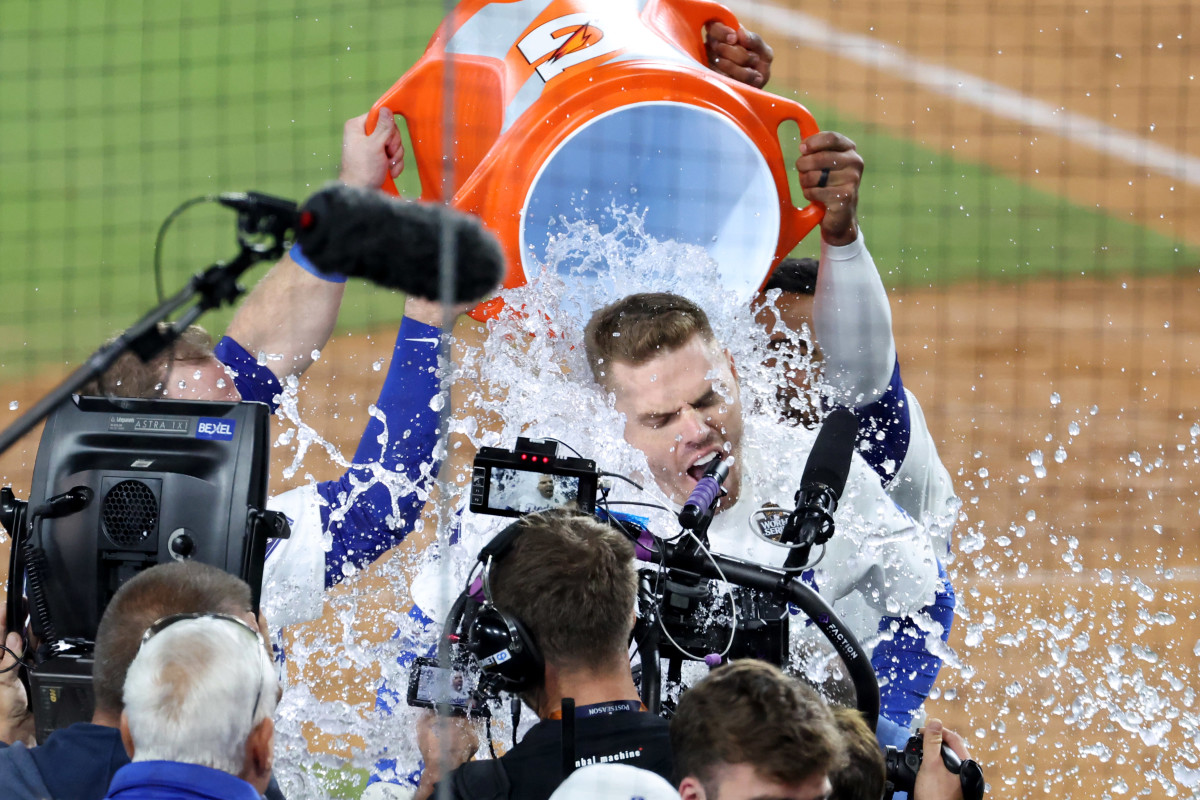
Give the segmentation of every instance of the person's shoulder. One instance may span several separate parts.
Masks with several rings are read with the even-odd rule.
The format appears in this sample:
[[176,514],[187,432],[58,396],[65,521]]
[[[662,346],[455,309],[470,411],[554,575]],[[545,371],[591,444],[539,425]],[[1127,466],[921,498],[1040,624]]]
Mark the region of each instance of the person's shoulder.
[[502,759],[487,759],[468,762],[462,765],[453,772],[451,778],[451,796],[456,800],[507,800],[511,792],[511,785]]
[[19,742],[0,750],[0,785],[4,790],[4,797],[13,800],[34,800],[51,796],[47,788],[30,750],[23,743]]

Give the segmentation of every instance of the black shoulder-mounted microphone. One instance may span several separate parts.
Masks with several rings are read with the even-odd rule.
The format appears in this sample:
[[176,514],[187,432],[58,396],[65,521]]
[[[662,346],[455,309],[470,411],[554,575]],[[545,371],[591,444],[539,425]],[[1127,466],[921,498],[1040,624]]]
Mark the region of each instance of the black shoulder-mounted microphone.
[[826,543],[834,532],[833,514],[836,510],[848,477],[858,432],[858,419],[852,411],[841,408],[833,411],[825,419],[807,460],[800,487],[795,496],[796,507],[785,524],[780,541],[792,547],[784,566],[788,569],[803,567],[807,562],[812,545]]

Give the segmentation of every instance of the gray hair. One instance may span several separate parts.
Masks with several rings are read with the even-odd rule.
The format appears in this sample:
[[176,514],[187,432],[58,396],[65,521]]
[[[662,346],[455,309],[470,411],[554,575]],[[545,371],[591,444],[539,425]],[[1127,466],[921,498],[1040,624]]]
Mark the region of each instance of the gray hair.
[[271,658],[258,639],[226,619],[200,618],[179,621],[167,627],[144,644],[129,668],[124,686],[124,707],[135,748],[134,761],[163,760],[202,765],[238,776],[245,766],[245,743],[256,726],[275,713],[278,685]]

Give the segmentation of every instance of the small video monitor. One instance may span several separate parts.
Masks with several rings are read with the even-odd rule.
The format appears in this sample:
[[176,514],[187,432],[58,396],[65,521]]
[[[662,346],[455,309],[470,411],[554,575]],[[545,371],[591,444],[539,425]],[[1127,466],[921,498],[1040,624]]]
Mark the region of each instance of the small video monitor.
[[556,442],[519,438],[515,449],[481,448],[474,462],[470,508],[473,512],[501,516],[516,517],[556,508],[566,508],[589,514],[595,511],[598,474],[594,462],[588,459],[558,456]]

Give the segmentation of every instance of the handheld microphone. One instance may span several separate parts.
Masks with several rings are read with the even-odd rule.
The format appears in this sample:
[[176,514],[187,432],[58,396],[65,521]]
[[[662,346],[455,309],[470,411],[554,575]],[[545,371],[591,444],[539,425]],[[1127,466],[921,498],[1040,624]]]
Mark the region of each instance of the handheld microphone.
[[824,544],[833,534],[834,526],[832,515],[836,509],[848,478],[858,430],[858,420],[854,413],[844,408],[835,410],[826,417],[807,460],[800,487],[795,496],[796,508],[787,519],[780,541],[793,547],[785,563],[786,568],[802,567],[807,560],[809,550],[813,544]]
[[717,457],[709,464],[703,476],[698,482],[678,515],[678,519],[682,527],[695,531],[711,519],[714,505],[720,495],[722,482],[727,478],[734,459]]
[[439,267],[443,244],[448,244],[453,260],[453,303],[481,301],[498,286],[504,271],[504,257],[496,238],[474,217],[437,204],[402,201],[374,191],[332,183],[309,197],[299,211],[296,239],[305,256],[323,272],[363,278],[382,286],[434,301],[440,300]]

